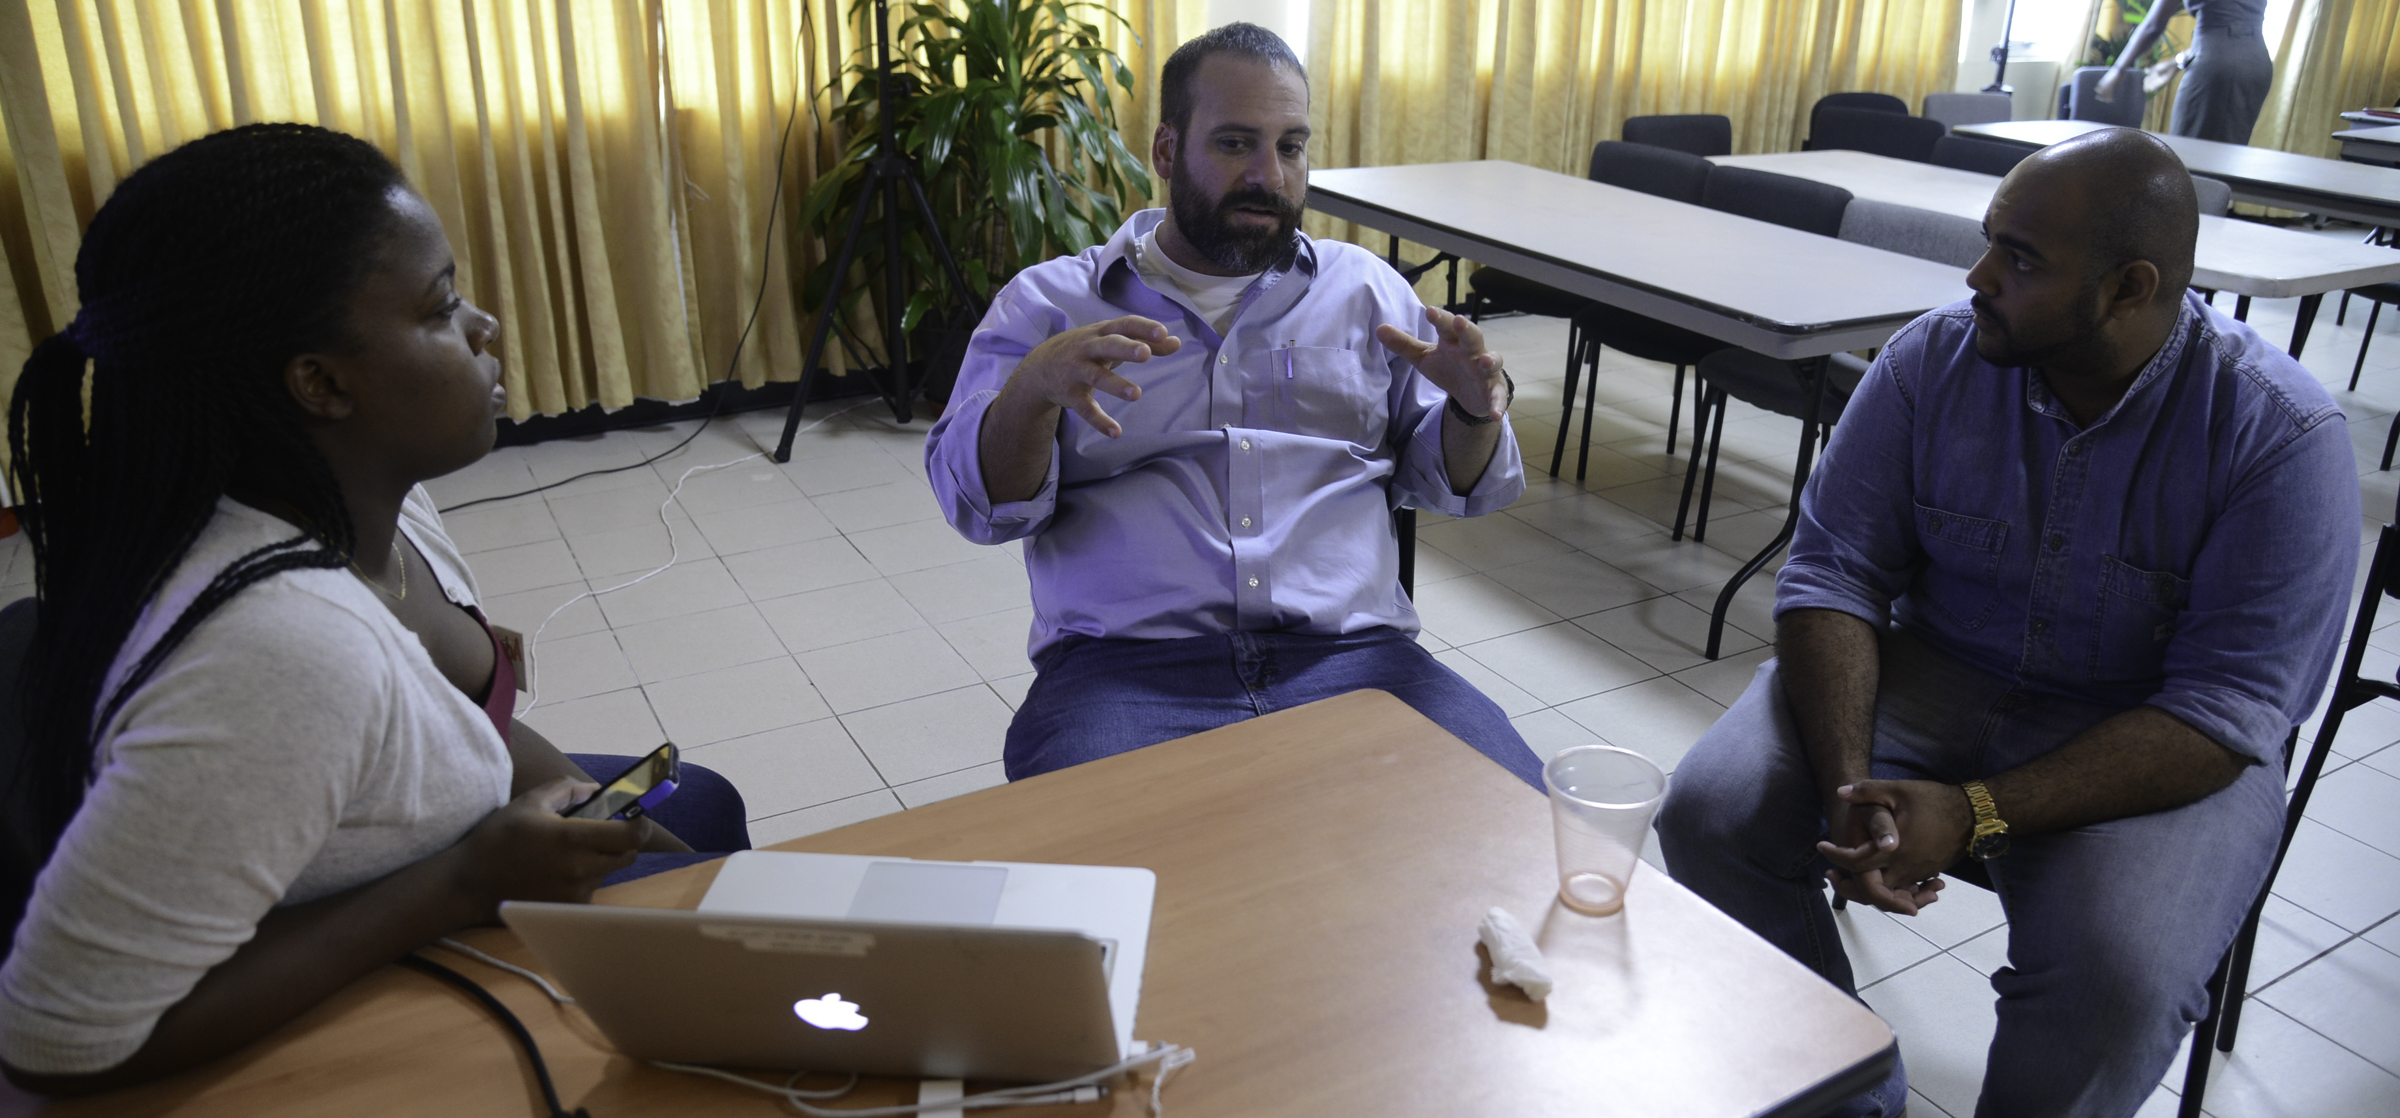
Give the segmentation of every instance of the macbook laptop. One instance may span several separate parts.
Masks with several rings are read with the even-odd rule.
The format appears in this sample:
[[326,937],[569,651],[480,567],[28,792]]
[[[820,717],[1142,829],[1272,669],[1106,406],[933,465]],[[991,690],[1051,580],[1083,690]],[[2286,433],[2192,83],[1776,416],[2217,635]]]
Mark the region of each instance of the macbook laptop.
[[839,855],[745,852],[731,856],[697,911],[511,902],[501,916],[618,1049],[636,1058],[731,1066],[936,1078],[1052,1081],[1099,1070],[1129,1054],[1156,878],[1146,869],[1020,863],[960,863]]

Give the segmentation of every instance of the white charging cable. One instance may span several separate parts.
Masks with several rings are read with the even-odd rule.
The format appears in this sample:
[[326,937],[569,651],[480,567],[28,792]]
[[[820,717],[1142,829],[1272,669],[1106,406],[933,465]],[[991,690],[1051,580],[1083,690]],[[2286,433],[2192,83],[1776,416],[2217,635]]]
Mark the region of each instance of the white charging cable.
[[1149,1108],[1152,1118],[1162,1115],[1159,1092],[1168,1073],[1196,1059],[1195,1051],[1182,1045],[1154,1043],[1148,1050],[1101,1070],[1058,1082],[1001,1089],[960,1098],[884,1107],[834,1109],[812,1106],[802,1098],[828,1098],[825,1092],[799,1092],[712,1067],[655,1060],[653,1066],[717,1079],[781,1097],[791,1106],[812,1118],[899,1118],[932,1112],[1017,1106],[1089,1103],[1104,1097],[1103,1082],[1153,1063],[1160,1065],[1153,1080]]
[[[982,1094],[929,1101],[908,1105],[853,1109],[830,1109],[811,1106],[806,1100],[839,1098],[855,1088],[860,1078],[854,1073],[842,1087],[822,1090],[803,1090],[793,1085],[808,1072],[795,1072],[779,1086],[708,1066],[652,1060],[656,1067],[718,1079],[777,1096],[811,1118],[883,1118],[1010,1106],[1073,1104],[1099,1101],[1106,1093],[1101,1083],[1153,1063],[1159,1065],[1152,1079],[1148,1109],[1152,1118],[1162,1118],[1161,1090],[1169,1074],[1197,1059],[1194,1049],[1180,1045],[1150,1041],[1148,1049],[1107,1068],[1070,1079],[1044,1084],[1000,1089]],[[561,1006],[576,1003],[540,974],[446,937],[436,941],[437,945],[529,980]]]
[[543,976],[531,970],[500,959],[450,938],[437,939],[436,944],[448,950],[461,954],[498,969],[523,977],[536,985],[558,1005],[574,1005],[575,1000],[558,989]]
[[[677,502],[682,486],[695,474],[727,468],[766,456],[763,450],[726,462],[691,467],[682,474],[659,510],[659,517],[669,536],[670,557],[665,564],[626,582],[603,589],[585,591],[555,608],[525,642],[524,653],[527,675],[525,704],[515,713],[520,717],[531,712],[539,702],[539,668],[535,653],[538,641],[550,622],[566,609],[585,599],[622,590],[641,583],[666,571],[680,561],[680,550],[673,523],[666,513]],[[836,417],[865,404],[879,402],[879,397],[870,396],[839,408],[798,429],[794,434],[804,433]]]

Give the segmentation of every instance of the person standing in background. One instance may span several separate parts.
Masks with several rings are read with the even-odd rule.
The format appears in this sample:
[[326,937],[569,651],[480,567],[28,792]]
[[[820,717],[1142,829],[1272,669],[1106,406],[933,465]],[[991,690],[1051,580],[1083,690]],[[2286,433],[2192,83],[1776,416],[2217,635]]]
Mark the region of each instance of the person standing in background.
[[2157,0],[2093,92],[2098,99],[2111,102],[2128,69],[2158,41],[2171,17],[2188,9],[2197,21],[2186,72],[2175,99],[2170,130],[2175,135],[2247,145],[2273,80],[2273,60],[2262,41],[2266,0]]

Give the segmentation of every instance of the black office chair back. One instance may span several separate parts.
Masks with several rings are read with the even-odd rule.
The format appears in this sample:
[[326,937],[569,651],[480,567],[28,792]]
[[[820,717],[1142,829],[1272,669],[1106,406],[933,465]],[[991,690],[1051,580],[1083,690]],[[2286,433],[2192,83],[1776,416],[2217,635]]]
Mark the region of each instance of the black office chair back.
[[1682,114],[1629,117],[1622,125],[1621,138],[1626,142],[1668,148],[1701,157],[1731,155],[1731,123],[1727,116],[1715,114]]
[[1861,109],[1833,107],[1820,110],[1814,117],[1808,150],[1855,150],[1917,162],[1930,162],[1937,143],[1946,137],[1948,129],[1941,122],[1925,118]]
[[2004,176],[2035,150],[2015,145],[1946,134],[1936,142],[1930,160],[1933,164],[1990,175]]
[[32,640],[38,606],[35,598],[24,598],[0,609],[0,959],[5,957],[32,890],[34,881],[51,843],[36,833],[32,822],[37,816],[23,772],[25,757],[24,711],[19,690],[24,663]]
[[1811,109],[1809,133],[1813,140],[1803,141],[1803,150],[1814,150],[1813,136],[1818,132],[1818,117],[1828,109],[1846,109],[1881,112],[1909,116],[1908,104],[1896,96],[1872,92],[1838,92],[1822,96]]
[[1853,197],[1846,189],[1801,178],[1740,167],[1716,167],[1707,181],[1701,204],[1714,209],[1829,237],[1838,237],[1844,213]]
[[1698,204],[1714,165],[1700,156],[1681,151],[1634,142],[1603,141],[1596,144],[1588,167],[1591,180],[1689,204]]

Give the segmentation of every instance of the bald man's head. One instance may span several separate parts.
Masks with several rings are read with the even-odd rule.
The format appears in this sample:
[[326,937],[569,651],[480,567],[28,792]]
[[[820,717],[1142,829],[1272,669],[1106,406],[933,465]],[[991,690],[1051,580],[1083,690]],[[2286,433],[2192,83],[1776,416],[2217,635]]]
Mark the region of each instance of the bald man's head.
[[2172,149],[2153,135],[2128,127],[2100,130],[2042,149],[2020,163],[2003,184],[2030,191],[2057,192],[2078,198],[2080,205],[2059,207],[2061,218],[2081,218],[2075,231],[2089,246],[2088,268],[2095,277],[2139,260],[2149,261],[2159,272],[2158,300],[2179,300],[2191,279],[2199,213],[2190,174]]

